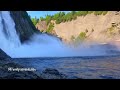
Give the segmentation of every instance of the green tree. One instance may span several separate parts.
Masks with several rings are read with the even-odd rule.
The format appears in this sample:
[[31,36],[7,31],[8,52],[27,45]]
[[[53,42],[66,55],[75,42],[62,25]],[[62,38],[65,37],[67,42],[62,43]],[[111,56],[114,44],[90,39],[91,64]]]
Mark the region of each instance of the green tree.
[[41,21],[45,21],[45,18],[41,17],[40,18]]
[[[66,22],[74,20],[76,20],[78,16],[86,16],[88,14],[94,13],[94,15],[106,15],[107,13],[107,11],[70,11],[72,12],[68,12],[66,15],[65,12],[59,12],[51,16],[50,15],[46,15],[46,17],[45,18],[41,17],[40,18],[41,21],[45,20],[47,23],[48,26],[49,24],[51,21],[51,20],[55,20],[56,24],[60,24],[62,22]],[[33,20],[35,19],[32,19],[33,23],[36,24],[36,20],[37,19]]]
[[49,15],[47,15],[45,19],[47,24],[48,25],[52,19],[53,18]]
[[35,18],[31,18],[32,21],[35,26],[39,21],[39,18],[38,20],[35,16]]
[[91,14],[95,11],[88,11],[88,14]]

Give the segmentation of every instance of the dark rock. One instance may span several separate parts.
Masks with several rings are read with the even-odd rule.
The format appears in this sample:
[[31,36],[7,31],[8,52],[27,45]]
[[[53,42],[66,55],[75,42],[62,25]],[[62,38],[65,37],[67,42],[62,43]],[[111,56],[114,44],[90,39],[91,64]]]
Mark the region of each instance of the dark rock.
[[44,70],[41,75],[43,78],[44,79],[67,79],[68,77],[64,74],[60,73],[58,70],[50,68],[48,68]]
[[57,71],[59,70],[48,68],[46,69],[44,69],[46,70],[42,72],[46,74],[48,73],[49,74],[53,74],[57,75],[61,74]]
[[116,79],[111,76],[108,76],[102,75],[100,77],[103,79]]
[[8,56],[5,52],[0,49],[0,79],[42,79],[42,77],[38,75],[34,72],[30,71],[32,72],[28,71],[19,71],[21,72],[13,71],[9,71],[8,68],[23,68],[21,65],[17,64],[12,61],[13,59]]
[[13,60],[6,60],[6,59],[0,62],[0,79],[42,79],[42,77],[38,75],[34,72],[30,71],[32,72],[28,71],[18,71],[20,72],[16,71],[8,71],[8,68],[12,67],[13,68],[24,68],[18,64],[17,64],[13,62],[11,61]]
[[10,14],[13,19],[15,23],[15,27],[18,34],[20,38],[21,42],[23,42],[29,39],[37,30],[33,24],[30,18],[27,13],[28,12],[22,11],[10,11]]
[[7,55],[4,51],[0,49],[0,60],[7,59],[5,58],[9,58],[11,57]]

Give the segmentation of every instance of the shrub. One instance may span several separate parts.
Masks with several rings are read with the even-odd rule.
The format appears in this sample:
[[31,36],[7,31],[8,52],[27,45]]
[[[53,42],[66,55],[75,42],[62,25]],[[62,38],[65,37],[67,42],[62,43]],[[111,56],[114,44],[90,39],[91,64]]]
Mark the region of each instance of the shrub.
[[45,21],[45,18],[41,17],[40,18],[41,21]]
[[112,27],[108,28],[108,33],[111,35],[115,34],[114,33],[115,27],[111,26]]
[[47,15],[45,19],[48,26],[51,21],[52,19],[52,16],[48,15]]
[[104,12],[102,11],[95,11],[94,14],[96,15],[100,15]]
[[108,11],[103,11],[103,15],[106,15]]
[[85,32],[81,32],[78,37],[80,39],[85,39],[86,35],[86,33]]
[[38,20],[35,16],[35,18],[31,18],[32,21],[35,26],[39,21],[39,18]]
[[88,11],[88,14],[91,14],[95,11]]
[[51,33],[54,27],[54,24],[52,23],[51,22],[47,30],[46,31],[47,33]]
[[75,41],[77,42],[82,41],[86,38],[86,33],[85,32],[81,32],[78,37],[77,37]]

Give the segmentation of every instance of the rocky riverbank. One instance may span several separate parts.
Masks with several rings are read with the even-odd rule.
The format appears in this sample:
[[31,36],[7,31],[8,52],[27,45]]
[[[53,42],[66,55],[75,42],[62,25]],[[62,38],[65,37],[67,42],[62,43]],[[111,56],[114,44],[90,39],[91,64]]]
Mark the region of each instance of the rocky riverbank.
[[54,69],[48,68],[42,71],[44,72],[37,74],[33,71],[18,71],[20,72],[16,71],[10,71],[9,68],[26,68],[18,64],[13,62],[12,59],[13,58],[11,58],[5,53],[0,49],[0,79],[65,79],[68,77],[65,75],[60,73],[58,70]]

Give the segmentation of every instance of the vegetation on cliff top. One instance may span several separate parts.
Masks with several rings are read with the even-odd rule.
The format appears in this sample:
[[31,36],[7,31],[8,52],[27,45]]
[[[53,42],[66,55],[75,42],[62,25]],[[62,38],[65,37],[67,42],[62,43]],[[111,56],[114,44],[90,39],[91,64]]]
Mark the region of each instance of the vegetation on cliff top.
[[62,22],[66,22],[71,21],[77,19],[78,16],[87,16],[85,15],[94,13],[94,15],[106,15],[108,11],[73,11],[69,12],[65,14],[65,12],[59,12],[53,15],[46,15],[46,17],[45,18],[41,17],[38,19],[35,17],[36,18],[31,18],[35,26],[36,24],[39,20],[44,21],[46,21],[48,26],[48,24],[49,24],[51,20],[55,20],[56,24],[60,24]]
[[52,19],[54,21],[55,21],[56,24],[59,24],[63,22],[68,22],[69,21],[76,20],[78,16],[87,16],[85,15],[94,13],[94,15],[106,15],[108,11],[73,11],[69,12],[65,14],[65,12],[59,12],[53,15],[46,15],[46,17],[45,18],[41,17],[39,19],[35,17],[36,18],[31,18],[32,21],[35,26],[39,21],[46,21],[46,22],[48,26],[47,30],[45,31],[48,33],[50,33],[52,30],[54,26],[54,24],[51,24]]
[[31,19],[34,25],[36,25],[39,21],[39,19],[35,17],[36,18],[32,18],[29,16]]

